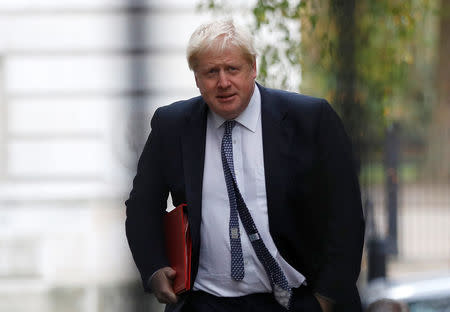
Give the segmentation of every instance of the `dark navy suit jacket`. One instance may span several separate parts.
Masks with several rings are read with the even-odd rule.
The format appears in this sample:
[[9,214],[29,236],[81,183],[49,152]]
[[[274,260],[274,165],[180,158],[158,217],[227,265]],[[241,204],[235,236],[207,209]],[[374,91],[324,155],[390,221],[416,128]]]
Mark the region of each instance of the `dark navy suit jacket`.
[[[258,84],[261,95],[261,110],[264,163],[270,233],[280,253],[287,262],[304,275],[313,290],[334,300],[338,311],[361,311],[356,283],[360,269],[364,232],[364,223],[361,205],[360,192],[349,140],[337,115],[325,100],[288,92],[266,88]],[[207,112],[208,108],[201,96],[156,109],[151,123],[152,129],[139,161],[137,172],[129,198],[126,202],[127,210],[126,233],[133,256],[142,278],[145,290],[149,291],[148,278],[157,270],[168,265],[164,243],[163,222],[168,193],[171,193],[174,206],[187,202],[193,247],[192,268],[192,283],[194,282],[198,267],[200,239],[201,205]]]

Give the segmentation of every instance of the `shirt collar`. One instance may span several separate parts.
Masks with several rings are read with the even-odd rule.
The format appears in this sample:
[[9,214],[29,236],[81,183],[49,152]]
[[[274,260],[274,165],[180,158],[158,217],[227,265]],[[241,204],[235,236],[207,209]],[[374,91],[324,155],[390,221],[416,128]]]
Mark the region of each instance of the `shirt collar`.
[[[248,105],[245,110],[234,120],[254,133],[256,131],[257,123],[260,116],[261,110],[261,98],[259,90],[257,85],[255,83],[254,91]],[[225,119],[217,114],[211,110],[209,110],[212,117],[213,123],[215,128],[219,128],[225,121]]]

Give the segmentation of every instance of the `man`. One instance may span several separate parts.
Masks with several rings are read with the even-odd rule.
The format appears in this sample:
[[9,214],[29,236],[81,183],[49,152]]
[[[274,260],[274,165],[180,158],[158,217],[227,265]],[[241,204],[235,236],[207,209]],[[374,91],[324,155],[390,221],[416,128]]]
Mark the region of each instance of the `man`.
[[[363,240],[364,226],[358,182],[354,169],[349,141],[337,116],[325,100],[267,88],[255,83],[256,73],[256,54],[251,35],[230,21],[219,21],[200,26],[192,35],[187,50],[187,58],[201,96],[160,108],[153,115],[151,133],[139,161],[137,173],[127,205],[127,236],[134,259],[142,277],[145,290],[153,292],[160,302],[167,303],[168,311],[360,311],[361,307],[355,283],[359,274]],[[171,285],[176,272],[168,266],[162,225],[169,191],[174,205],[187,203],[192,241],[192,291],[180,296],[175,296]]]

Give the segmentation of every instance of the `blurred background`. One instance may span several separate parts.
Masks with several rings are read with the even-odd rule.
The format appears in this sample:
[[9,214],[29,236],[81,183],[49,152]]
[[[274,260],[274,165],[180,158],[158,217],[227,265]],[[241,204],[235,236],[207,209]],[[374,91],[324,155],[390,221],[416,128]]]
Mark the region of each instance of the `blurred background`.
[[[421,281],[450,274],[450,0],[317,0],[313,1],[283,0],[224,1],[216,0],[58,0],[0,0],[0,312],[52,312],[161,311],[161,306],[149,295],[144,295],[126,240],[124,228],[125,213],[124,202],[130,189],[138,158],[150,130],[149,123],[155,108],[199,94],[185,60],[185,50],[190,34],[202,22],[229,15],[253,31],[258,49],[259,81],[269,87],[281,88],[326,98],[339,113],[352,140],[358,163],[367,226],[366,245],[359,285],[366,303],[376,300],[371,287],[376,284],[376,294],[410,302],[412,311],[450,311],[450,282],[445,282],[437,303],[414,303],[412,286],[402,288],[393,295],[383,291],[413,277]],[[441,284],[437,281],[430,284],[436,289]]]

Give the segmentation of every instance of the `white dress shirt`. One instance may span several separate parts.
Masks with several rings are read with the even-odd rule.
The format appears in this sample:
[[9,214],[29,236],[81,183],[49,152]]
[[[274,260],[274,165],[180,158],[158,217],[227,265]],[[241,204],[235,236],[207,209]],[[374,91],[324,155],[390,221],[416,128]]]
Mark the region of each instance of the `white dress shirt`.
[[[231,278],[231,260],[229,234],[230,207],[221,158],[221,143],[224,131],[223,118],[209,110],[207,120],[205,155],[202,200],[202,216],[200,233],[201,237],[199,266],[193,289],[204,291],[217,296],[231,297],[263,292],[272,292],[271,285],[265,270],[257,257],[240,220],[240,229],[245,275],[242,281],[236,281]],[[305,277],[286,262],[278,252],[269,231],[265,182],[261,122],[261,97],[257,86],[255,85],[254,92],[248,106],[236,119],[236,124],[232,131],[234,169],[239,189],[267,248],[283,270],[291,287],[298,287],[305,281]]]

